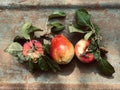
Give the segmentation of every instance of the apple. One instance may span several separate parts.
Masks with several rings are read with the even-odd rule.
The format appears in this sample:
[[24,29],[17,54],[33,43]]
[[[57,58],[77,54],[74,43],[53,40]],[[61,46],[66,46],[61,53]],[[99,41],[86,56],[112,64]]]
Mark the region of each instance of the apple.
[[88,40],[82,39],[78,41],[75,46],[75,54],[80,61],[84,63],[89,63],[93,61],[94,59],[94,55],[90,53],[86,53],[88,48],[90,44],[90,41]]
[[34,61],[32,62],[36,62],[36,61],[40,56],[44,54],[44,49],[43,51],[42,45],[39,41],[35,40],[29,40],[31,41],[26,41],[28,42],[24,43],[23,48],[23,52],[22,52],[24,56],[28,56]]
[[74,48],[71,42],[62,34],[58,35],[56,35],[56,36],[52,38],[51,43],[50,50],[50,54],[54,61],[58,63],[59,64],[67,64],[71,61],[74,56]]

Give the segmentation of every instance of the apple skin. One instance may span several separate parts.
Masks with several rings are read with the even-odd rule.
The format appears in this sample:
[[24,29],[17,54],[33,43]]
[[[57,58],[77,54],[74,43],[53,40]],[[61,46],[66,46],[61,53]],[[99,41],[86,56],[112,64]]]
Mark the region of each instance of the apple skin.
[[93,61],[94,59],[94,55],[90,53],[86,53],[87,50],[90,44],[90,41],[88,40],[82,39],[78,41],[75,46],[75,54],[80,61],[84,63],[89,63]]
[[72,44],[65,36],[61,34],[62,35],[56,35],[56,36],[52,38],[51,43],[50,50],[50,54],[51,56],[55,61],[56,62],[59,64],[67,64],[71,61],[74,56],[74,48]]
[[83,56],[79,56],[79,60],[84,63],[89,63],[93,61],[94,59],[94,55],[92,54],[87,54]]

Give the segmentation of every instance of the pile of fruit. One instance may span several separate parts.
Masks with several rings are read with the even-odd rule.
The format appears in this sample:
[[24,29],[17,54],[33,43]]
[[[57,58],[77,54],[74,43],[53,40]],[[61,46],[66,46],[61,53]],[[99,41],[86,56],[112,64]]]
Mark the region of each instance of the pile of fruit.
[[[74,56],[76,56],[80,62],[85,63],[87,64],[92,62],[95,61],[97,62],[98,70],[105,75],[112,75],[115,71],[111,64],[106,60],[106,53],[108,52],[105,48],[100,46],[100,41],[102,40],[101,36],[99,32],[100,30],[98,26],[94,23],[91,20],[91,15],[84,9],[77,9],[75,13],[75,22],[70,25],[69,26],[69,33],[78,33],[84,37],[80,38],[78,42],[77,42],[74,47],[72,43],[64,34],[61,34],[59,33],[65,29],[65,26],[61,23],[57,21],[55,23],[55,21],[48,24],[48,27],[50,27],[50,33],[45,33],[44,35],[40,35],[40,37],[36,37],[35,32],[38,31],[42,32],[43,30],[38,28],[34,26],[30,23],[24,23],[21,28],[20,32],[20,36],[16,36],[13,41],[5,50],[7,52],[15,56],[19,62],[25,64],[29,67],[30,71],[33,71],[36,67],[40,70],[45,71],[52,70],[55,72],[60,70],[61,64],[66,64],[70,63]],[[49,19],[53,19],[61,18],[65,19],[66,15],[65,13],[61,11],[56,11],[58,12],[53,12],[50,16],[49,14]],[[46,40],[50,43],[45,43],[44,40]]]

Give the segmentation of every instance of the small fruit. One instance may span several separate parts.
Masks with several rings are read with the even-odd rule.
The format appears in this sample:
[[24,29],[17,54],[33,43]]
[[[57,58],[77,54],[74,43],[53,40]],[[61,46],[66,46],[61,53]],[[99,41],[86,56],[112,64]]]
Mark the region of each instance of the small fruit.
[[59,64],[68,64],[72,59],[74,55],[74,48],[71,42],[63,35],[57,35],[53,38],[52,38],[50,50],[50,54],[53,59]]
[[26,56],[30,56],[30,58],[34,61],[32,62],[36,62],[37,59],[42,55],[43,55],[44,51],[43,50],[42,45],[39,41],[35,40],[30,40],[30,41],[25,43],[23,46],[23,55]]
[[80,61],[84,63],[89,63],[93,61],[94,59],[94,55],[89,53],[86,53],[87,50],[90,44],[90,41],[82,39],[76,43],[75,48],[75,54]]

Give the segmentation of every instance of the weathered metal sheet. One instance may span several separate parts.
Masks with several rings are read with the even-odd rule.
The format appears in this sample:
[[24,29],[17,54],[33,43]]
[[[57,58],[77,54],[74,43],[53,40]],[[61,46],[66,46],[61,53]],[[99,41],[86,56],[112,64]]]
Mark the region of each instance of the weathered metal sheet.
[[[120,46],[119,48],[120,42],[120,7],[119,9],[120,1],[118,0],[91,0],[84,0],[73,0],[39,0],[0,0],[0,62],[0,89],[40,89],[47,89],[54,90],[50,88],[53,88],[59,90],[73,89],[77,90],[82,89],[89,89],[87,90],[94,89],[120,89]],[[48,20],[48,15],[52,12],[57,10],[61,10],[67,12],[67,16],[65,20],[63,21],[66,25],[66,30],[64,30],[64,34],[74,43],[78,40],[79,40],[79,36],[74,35],[72,34],[68,34],[68,29],[67,25],[68,25],[73,21],[74,17],[74,13],[76,9],[80,8],[82,7],[87,8],[91,15],[92,15],[93,21],[99,25],[101,29],[101,33],[103,37],[103,39],[102,44],[108,49],[109,53],[107,54],[108,58],[108,60],[114,67],[116,72],[113,75],[113,77],[106,77],[101,75],[97,70],[94,64],[84,65],[74,58],[71,63],[67,65],[62,67],[62,71],[58,72],[59,73],[47,72],[43,72],[31,73],[22,65],[17,62],[14,57],[4,52],[4,50],[12,41],[15,36],[19,34],[20,27],[24,22],[28,22],[29,21],[33,23],[33,25],[37,26],[43,29],[46,29],[46,27]]]

